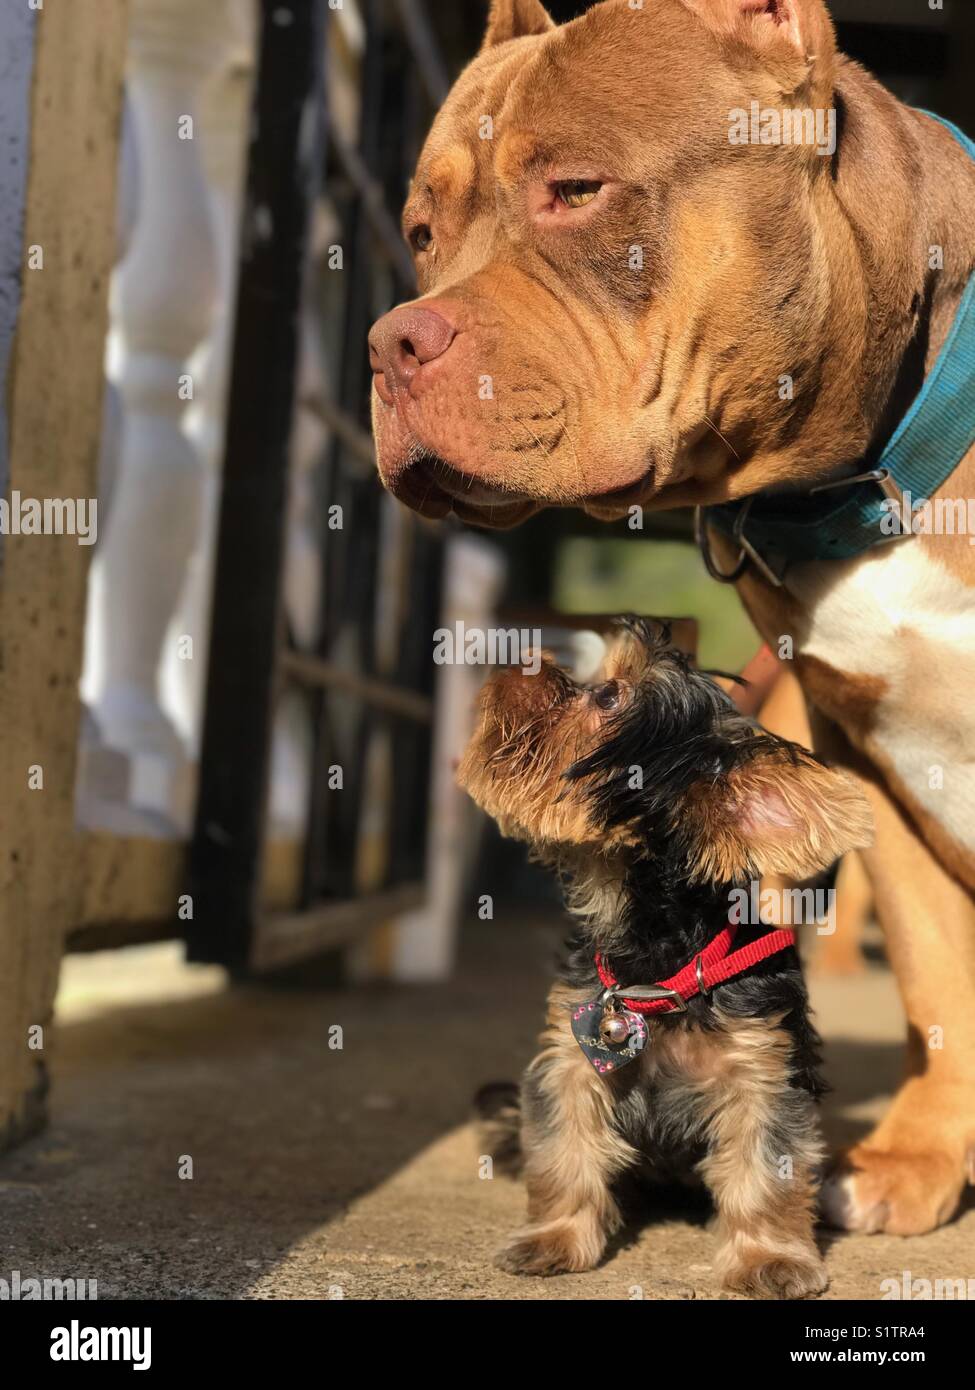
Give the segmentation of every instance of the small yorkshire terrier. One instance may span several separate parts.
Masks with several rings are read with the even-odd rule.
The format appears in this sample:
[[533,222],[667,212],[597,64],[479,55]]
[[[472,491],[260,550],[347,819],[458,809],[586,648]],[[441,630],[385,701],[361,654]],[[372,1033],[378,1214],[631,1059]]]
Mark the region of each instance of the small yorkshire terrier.
[[757,1295],[794,1299],[822,1292],[829,1281],[814,1239],[815,1197],[822,1152],[818,1121],[819,1051],[792,931],[728,923],[733,891],[766,873],[809,878],[846,852],[872,842],[869,804],[853,780],[795,745],[766,734],[739,714],[719,685],[670,644],[668,629],[633,618],[621,620],[595,685],[580,685],[547,657],[537,675],[504,669],[482,692],[477,729],[458,770],[461,784],[506,834],[526,841],[563,876],[576,929],[549,1001],[541,1051],[528,1068],[520,1090],[520,1115],[493,1100],[495,1153],[510,1158],[518,1125],[530,1223],[511,1238],[497,1262],[514,1273],[545,1275],[593,1268],[622,1221],[613,1188],[626,1170],[703,1180],[717,1208],[717,1271],[725,1287]]

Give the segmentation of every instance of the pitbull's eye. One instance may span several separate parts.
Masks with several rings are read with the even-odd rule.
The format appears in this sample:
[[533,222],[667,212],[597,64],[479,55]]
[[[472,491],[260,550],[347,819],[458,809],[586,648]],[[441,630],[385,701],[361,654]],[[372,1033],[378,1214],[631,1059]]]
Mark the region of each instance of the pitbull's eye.
[[612,680],[593,690],[593,700],[599,709],[609,711],[617,709],[620,699],[620,689],[618,681]]
[[555,185],[556,199],[571,208],[578,208],[586,205],[596,197],[602,186],[601,182],[592,180],[573,180],[560,182]]
[[426,224],[419,224],[410,231],[408,240],[416,252],[425,252],[431,247],[433,240],[431,228]]

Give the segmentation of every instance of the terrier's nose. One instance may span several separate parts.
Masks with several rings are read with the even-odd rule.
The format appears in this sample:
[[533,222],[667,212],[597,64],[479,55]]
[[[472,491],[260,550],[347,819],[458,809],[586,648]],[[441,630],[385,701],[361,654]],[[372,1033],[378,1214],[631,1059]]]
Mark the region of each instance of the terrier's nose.
[[455,337],[455,329],[442,315],[421,305],[405,305],[392,310],[376,322],[369,335],[370,365],[375,375],[375,384],[380,397],[390,404],[396,391],[408,391],[413,380],[423,365],[443,355]]

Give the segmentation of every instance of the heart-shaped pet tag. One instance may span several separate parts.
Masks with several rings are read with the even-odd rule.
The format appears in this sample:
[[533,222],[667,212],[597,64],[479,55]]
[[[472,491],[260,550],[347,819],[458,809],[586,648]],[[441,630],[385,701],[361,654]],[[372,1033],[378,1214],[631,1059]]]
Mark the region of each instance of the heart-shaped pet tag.
[[641,1015],[621,1007],[606,1007],[600,997],[586,1003],[574,1007],[571,1018],[572,1031],[580,1047],[595,1069],[600,1075],[613,1073],[637,1058],[646,1046],[649,1036],[648,1023]]

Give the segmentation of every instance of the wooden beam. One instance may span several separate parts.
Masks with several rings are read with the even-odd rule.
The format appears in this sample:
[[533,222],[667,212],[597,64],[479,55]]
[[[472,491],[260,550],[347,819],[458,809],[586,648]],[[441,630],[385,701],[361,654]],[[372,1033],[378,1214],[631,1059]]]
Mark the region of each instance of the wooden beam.
[[390,681],[364,675],[318,657],[295,650],[290,650],[283,653],[280,659],[281,670],[297,682],[315,688],[340,691],[350,694],[387,713],[426,723],[433,722],[434,704],[432,697],[401,687]]
[[[126,0],[49,0],[36,15],[29,165],[23,239],[22,297],[6,390],[10,408],[10,487],[29,499],[95,497],[104,380],[103,369],[108,283],[115,250],[115,189],[126,31]],[[0,588],[0,1133],[0,1149],[37,1128],[44,1120],[47,1036],[64,937],[79,909],[81,879],[74,816],[74,787],[86,580],[91,548],[66,535],[6,535]],[[31,1048],[29,1029],[44,1027],[44,1049]],[[29,268],[28,247],[41,248],[43,267]]]
[[424,883],[413,883],[357,898],[322,904],[299,912],[269,914],[262,920],[260,930],[255,938],[249,965],[252,971],[260,972],[283,968],[366,937],[369,930],[422,905],[426,897]]

